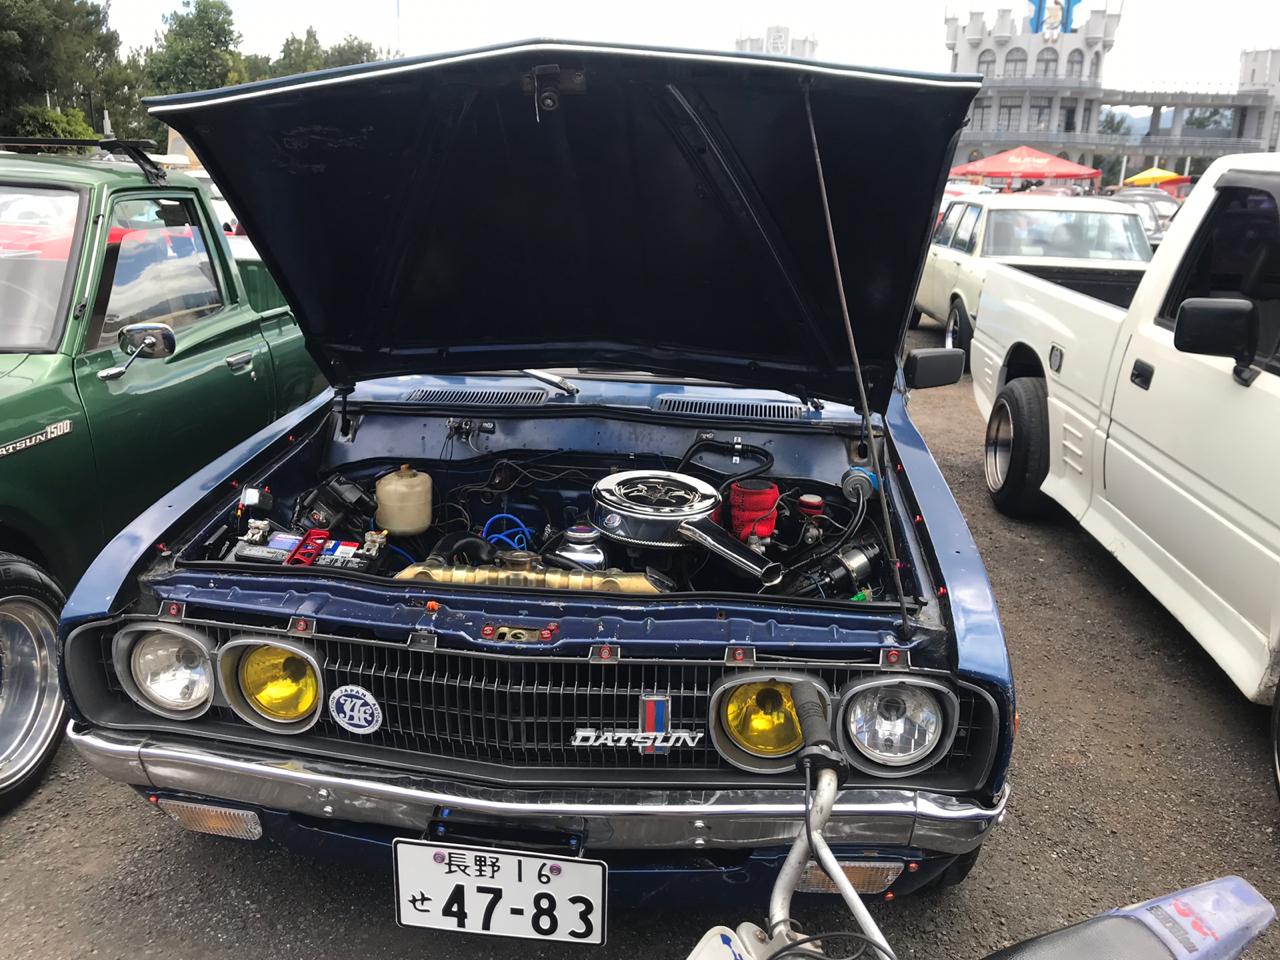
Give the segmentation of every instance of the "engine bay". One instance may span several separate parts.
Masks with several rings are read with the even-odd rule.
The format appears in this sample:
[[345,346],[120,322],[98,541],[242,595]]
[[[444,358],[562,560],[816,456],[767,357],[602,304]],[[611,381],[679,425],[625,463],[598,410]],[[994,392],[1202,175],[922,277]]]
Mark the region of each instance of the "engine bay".
[[860,602],[896,599],[876,499],[879,480],[867,462],[851,462],[838,476],[819,478],[778,475],[773,452],[758,443],[716,439],[707,431],[678,454],[598,455],[562,450],[547,452],[483,452],[480,456],[345,463],[297,492],[274,491],[269,484],[242,486],[226,522],[204,541],[198,559],[275,568],[306,567],[462,587],[598,592],[639,598],[691,592],[739,593]]

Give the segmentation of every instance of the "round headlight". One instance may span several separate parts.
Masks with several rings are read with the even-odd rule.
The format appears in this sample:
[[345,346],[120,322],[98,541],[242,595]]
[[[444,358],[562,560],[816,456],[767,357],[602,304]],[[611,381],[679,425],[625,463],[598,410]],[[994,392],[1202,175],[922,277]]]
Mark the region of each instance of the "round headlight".
[[195,710],[205,706],[211,698],[214,684],[212,663],[204,647],[186,636],[165,631],[146,633],[133,645],[129,660],[131,674],[139,692],[149,701],[164,710],[179,713]]
[[895,683],[868,687],[852,695],[847,712],[847,723],[850,740],[861,753],[877,763],[889,766],[904,766],[923,759],[935,748],[941,739],[945,724],[943,708],[937,696],[930,690],[917,685]]
[[803,738],[792,697],[790,683],[777,681],[743,683],[732,688],[723,701],[723,722],[725,730],[733,742],[744,751],[758,757],[779,757],[794,752],[803,744]]
[[290,649],[268,645],[260,645],[251,649],[240,658],[238,668],[239,685],[244,696],[251,707],[267,719],[280,722],[297,721],[309,715],[316,707],[319,689],[319,681],[315,670],[307,659]]

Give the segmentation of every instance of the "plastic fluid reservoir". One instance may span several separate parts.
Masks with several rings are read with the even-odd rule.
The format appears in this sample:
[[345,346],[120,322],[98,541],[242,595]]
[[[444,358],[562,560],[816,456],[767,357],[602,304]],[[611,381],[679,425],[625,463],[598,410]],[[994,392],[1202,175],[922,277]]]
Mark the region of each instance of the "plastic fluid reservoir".
[[421,533],[429,527],[432,519],[432,481],[429,475],[415,470],[404,464],[398,470],[384,475],[377,480],[375,487],[377,506],[375,517],[376,525],[394,535],[412,535]]

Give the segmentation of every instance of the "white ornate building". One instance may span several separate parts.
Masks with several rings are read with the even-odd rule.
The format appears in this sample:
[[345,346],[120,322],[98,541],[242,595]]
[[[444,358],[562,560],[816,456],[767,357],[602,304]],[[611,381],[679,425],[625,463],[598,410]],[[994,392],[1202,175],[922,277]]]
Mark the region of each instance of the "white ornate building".
[[[952,55],[951,70],[985,77],[955,157],[959,163],[1024,144],[1096,167],[1104,157],[1121,155],[1142,163],[1149,159],[1180,171],[1190,167],[1190,158],[1277,149],[1280,132],[1280,51],[1259,51],[1242,54],[1240,86],[1236,92],[1216,93],[1114,89],[1105,85],[1105,62],[1115,43],[1122,15],[1101,10],[1085,13],[1077,6],[1071,32],[1046,29],[1033,33],[1031,17],[1015,17],[1011,9],[1000,10],[992,23],[981,13],[971,13],[965,22],[954,16],[945,19],[946,44]],[[1148,128],[1123,134],[1099,132],[1099,123],[1107,106],[1147,106],[1153,110]],[[1229,109],[1233,124],[1226,130],[1199,130],[1185,126],[1192,110]]]

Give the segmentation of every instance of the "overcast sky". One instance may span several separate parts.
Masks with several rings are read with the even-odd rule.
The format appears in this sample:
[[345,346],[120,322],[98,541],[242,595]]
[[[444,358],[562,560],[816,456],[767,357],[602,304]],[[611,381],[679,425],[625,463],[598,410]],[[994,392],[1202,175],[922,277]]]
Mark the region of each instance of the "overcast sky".
[[[970,9],[983,9],[992,20],[998,6],[1011,7],[1020,18],[1024,3],[943,2],[939,0],[646,0],[557,0],[553,4],[531,0],[431,0],[231,0],[244,51],[277,55],[284,38],[313,24],[325,45],[352,33],[382,48],[397,48],[407,55],[453,50],[531,37],[617,41],[728,50],[739,36],[760,36],[771,23],[790,26],[793,36],[814,35],[820,60],[946,71],[949,66],[942,23],[948,9],[965,20]],[[1077,17],[1107,5],[1123,13],[1116,44],[1105,64],[1104,79],[1109,86],[1132,88],[1235,88],[1241,49],[1280,47],[1280,3],[1275,0],[1080,0]],[[179,6],[181,0],[111,0],[110,18],[127,49],[152,44],[163,14]]]

